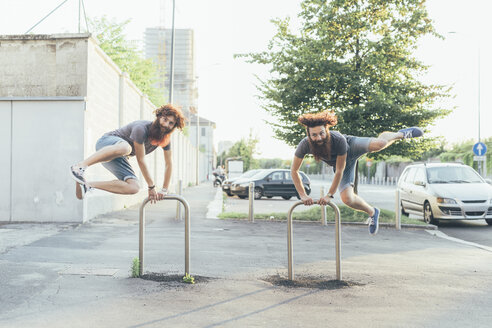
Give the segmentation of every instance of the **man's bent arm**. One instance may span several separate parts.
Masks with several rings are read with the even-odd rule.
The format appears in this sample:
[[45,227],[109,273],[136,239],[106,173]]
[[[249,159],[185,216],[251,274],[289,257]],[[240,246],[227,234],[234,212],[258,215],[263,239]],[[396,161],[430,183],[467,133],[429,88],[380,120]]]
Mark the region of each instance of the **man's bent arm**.
[[328,192],[333,196],[336,192],[342,178],[345,167],[347,154],[339,156],[338,155],[336,162],[336,171],[330,188]]
[[145,155],[145,149],[143,144],[140,144],[136,142],[134,142],[135,153],[137,160],[137,162],[139,166],[143,176],[146,182],[149,187],[154,185],[154,183],[150,175],[144,159]]
[[165,169],[163,187],[167,190],[169,187],[172,171],[172,154],[171,150],[164,150],[163,153],[164,153]]
[[303,161],[304,160],[296,156],[294,156],[291,167],[291,175],[296,189],[300,197],[300,198],[307,197],[309,197],[308,196],[305,191],[299,172],[299,170],[302,164]]

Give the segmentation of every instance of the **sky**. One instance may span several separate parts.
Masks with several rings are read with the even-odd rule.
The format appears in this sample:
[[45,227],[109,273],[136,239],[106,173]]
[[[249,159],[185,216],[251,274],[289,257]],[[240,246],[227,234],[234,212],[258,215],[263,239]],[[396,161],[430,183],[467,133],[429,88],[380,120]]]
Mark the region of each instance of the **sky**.
[[[261,107],[256,76],[268,78],[268,67],[247,63],[242,59],[233,59],[234,54],[264,51],[275,32],[271,19],[290,17],[294,28],[298,27],[297,14],[300,10],[300,0],[250,0],[246,1],[230,0],[176,0],[175,24],[177,28],[193,28],[195,35],[195,55],[199,94],[198,103],[199,115],[216,123],[215,142],[229,140],[234,142],[252,135],[260,140],[257,157],[292,159],[294,149],[274,138],[272,128],[264,121],[272,119]],[[452,86],[453,97],[440,104],[444,108],[454,109],[453,113],[430,128],[429,136],[442,136],[451,144],[478,138],[480,105],[480,137],[492,137],[492,129],[488,122],[492,122],[492,101],[488,96],[492,89],[492,63],[488,60],[492,54],[492,46],[489,41],[492,24],[489,14],[492,4],[489,0],[427,0],[427,9],[436,29],[445,39],[426,38],[421,41],[415,55],[429,67],[428,73],[421,77],[422,82]],[[172,0],[144,0],[139,2],[115,0],[84,0],[86,12],[89,17],[106,16],[120,21],[131,19],[126,32],[129,39],[141,40],[146,27],[170,26]],[[23,34],[65,0],[1,0],[0,5],[0,34]],[[77,32],[79,0],[67,0],[62,6],[32,31],[37,34]]]

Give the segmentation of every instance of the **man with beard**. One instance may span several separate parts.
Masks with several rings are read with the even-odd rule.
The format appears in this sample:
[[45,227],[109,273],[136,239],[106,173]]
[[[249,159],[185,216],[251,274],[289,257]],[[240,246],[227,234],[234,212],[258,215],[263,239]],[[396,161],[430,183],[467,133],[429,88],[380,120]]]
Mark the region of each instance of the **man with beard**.
[[[128,160],[128,156],[136,156],[139,167],[148,186],[148,196],[153,203],[164,198],[167,193],[170,181],[172,169],[172,159],[170,145],[170,138],[173,131],[177,128],[182,130],[184,126],[184,117],[180,110],[169,104],[154,110],[156,117],[154,121],[139,120],[103,135],[96,143],[96,153],[81,162],[71,166],[70,171],[72,177],[76,182],[76,195],[77,199],[83,199],[86,192],[93,188],[99,189],[118,194],[136,194],[140,188],[137,178]],[[154,151],[158,146],[163,148],[165,164],[165,170],[163,188],[157,192],[144,159],[145,155]],[[84,177],[85,169],[97,163],[101,163],[108,170],[115,175],[118,180],[108,181],[95,181],[87,182]]]
[[317,162],[321,160],[333,167],[335,174],[330,188],[327,195],[319,199],[318,204],[325,205],[331,200],[338,187],[342,201],[351,208],[368,213],[369,233],[374,236],[378,231],[380,209],[371,206],[360,197],[354,193],[355,167],[359,157],[369,152],[377,152],[389,146],[397,140],[422,136],[423,132],[419,127],[412,127],[404,129],[397,132],[384,132],[376,138],[348,136],[335,131],[329,131],[329,127],[337,125],[337,117],[327,110],[316,114],[305,114],[298,117],[298,122],[306,128],[307,137],[302,140],[297,147],[291,168],[291,175],[297,191],[304,205],[311,205],[315,202],[306,194],[299,175],[299,170],[305,155],[312,154]]

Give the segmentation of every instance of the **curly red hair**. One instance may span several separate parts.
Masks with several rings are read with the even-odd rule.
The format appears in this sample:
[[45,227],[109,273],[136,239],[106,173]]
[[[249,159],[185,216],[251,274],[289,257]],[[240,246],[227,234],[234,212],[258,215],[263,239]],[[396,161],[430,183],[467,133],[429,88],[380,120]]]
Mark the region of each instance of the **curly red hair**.
[[157,109],[153,112],[156,116],[157,119],[161,116],[172,116],[175,118],[176,122],[174,128],[177,128],[181,130],[184,128],[185,124],[185,118],[181,110],[171,104],[166,104]]
[[319,126],[325,126],[332,127],[336,125],[338,121],[336,116],[333,111],[325,110],[318,113],[307,113],[302,115],[298,117],[298,122],[307,128]]

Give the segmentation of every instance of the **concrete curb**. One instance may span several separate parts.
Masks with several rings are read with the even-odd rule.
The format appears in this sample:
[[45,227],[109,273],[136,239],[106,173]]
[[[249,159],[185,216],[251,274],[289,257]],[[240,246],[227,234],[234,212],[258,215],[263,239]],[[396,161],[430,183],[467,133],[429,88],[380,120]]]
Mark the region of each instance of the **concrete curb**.
[[[438,230],[437,226],[429,224],[425,225],[407,224],[401,224],[402,228],[414,229],[433,230]],[[367,224],[363,222],[340,222],[344,225],[363,226],[367,226]],[[320,221],[293,220],[294,223],[311,224],[320,224]],[[287,220],[281,220],[271,219],[273,220],[265,219],[256,219],[255,217],[255,221],[266,222],[287,222]],[[395,223],[380,223],[379,226],[386,228],[395,228]],[[247,218],[237,219],[239,218],[227,218],[219,220],[238,221],[247,221]],[[334,222],[327,222],[327,225],[334,225]]]

